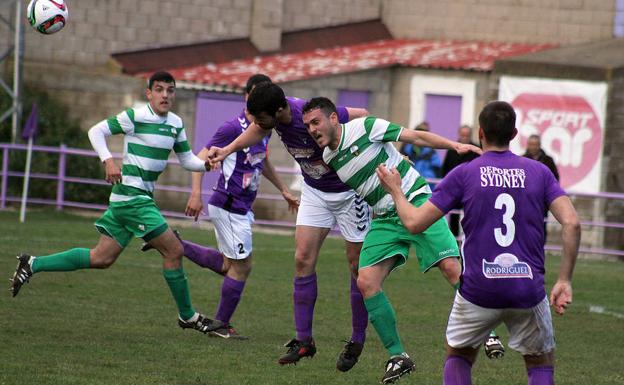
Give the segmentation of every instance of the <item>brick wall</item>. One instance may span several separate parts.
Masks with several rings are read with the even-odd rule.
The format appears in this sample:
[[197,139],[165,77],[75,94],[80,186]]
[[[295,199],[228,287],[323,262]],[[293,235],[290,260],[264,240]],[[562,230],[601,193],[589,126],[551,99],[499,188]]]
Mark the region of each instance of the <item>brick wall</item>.
[[290,31],[329,26],[379,18],[382,0],[344,0],[340,1],[330,0],[318,0],[314,1],[300,0],[286,0],[284,2],[282,27],[285,32]]
[[383,20],[395,37],[473,40],[492,40],[512,42],[553,43],[564,44],[584,42],[612,38],[616,4],[614,0],[470,0],[430,0],[424,1],[402,0],[383,1]]

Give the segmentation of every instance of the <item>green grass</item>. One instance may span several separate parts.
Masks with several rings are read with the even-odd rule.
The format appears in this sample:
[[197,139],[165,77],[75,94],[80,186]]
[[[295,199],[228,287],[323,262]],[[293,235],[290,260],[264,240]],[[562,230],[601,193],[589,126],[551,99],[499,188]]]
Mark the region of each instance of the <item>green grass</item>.
[[[0,297],[0,384],[168,384],[185,385],[214,384],[378,384],[387,357],[373,330],[369,328],[368,341],[360,361],[349,374],[335,371],[335,360],[350,332],[349,284],[343,242],[337,239],[327,239],[318,263],[319,289],[314,324],[318,353],[312,360],[305,360],[296,366],[281,367],[275,362],[284,349],[281,345],[293,336],[292,304],[293,236],[257,233],[254,237],[254,270],[233,321],[240,331],[252,337],[250,341],[223,341],[178,328],[174,304],[161,273],[161,260],[156,252],[138,253],[139,241],[134,241],[113,267],[107,270],[85,270],[69,273],[43,273],[34,277],[14,300],[6,290]],[[624,384],[624,370],[620,361],[624,342],[624,319],[612,315],[589,313],[589,305],[603,306],[608,311],[624,315],[624,263],[579,261],[575,276],[575,300],[567,315],[554,319],[558,345],[556,379],[558,384]],[[403,343],[417,363],[417,372],[400,382],[406,384],[440,384],[442,380],[444,330],[453,292],[436,270],[423,276],[414,260],[391,276],[385,288],[396,309]],[[44,254],[79,246],[91,247],[98,238],[90,219],[51,211],[29,212],[26,224],[19,224],[15,212],[0,212],[0,277],[9,278],[15,266],[15,255],[21,251]],[[473,370],[474,384],[527,384],[521,355],[510,351],[502,361],[488,361],[482,353]],[[221,278],[186,262],[195,307],[213,316],[218,300]],[[213,232],[186,227],[182,233],[188,240],[214,245]],[[559,262],[558,257],[549,257],[547,281],[551,287]],[[507,334],[502,326],[498,330],[506,342]]]

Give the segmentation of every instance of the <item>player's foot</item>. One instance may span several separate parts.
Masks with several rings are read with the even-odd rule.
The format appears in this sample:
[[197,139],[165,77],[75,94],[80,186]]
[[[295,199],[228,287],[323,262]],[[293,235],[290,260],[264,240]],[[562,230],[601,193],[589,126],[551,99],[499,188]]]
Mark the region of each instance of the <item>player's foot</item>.
[[11,280],[11,286],[9,290],[12,292],[12,296],[15,297],[19,292],[23,284],[29,281],[30,278],[33,274],[31,269],[30,262],[34,257],[26,254],[22,254],[19,256],[17,256],[18,262],[15,272]]
[[[141,246],[140,251],[145,252],[154,249],[154,247],[147,242],[144,242]],[[174,235],[175,235],[181,243],[182,241],[180,234],[178,230],[173,230]]]
[[[229,324],[223,324],[222,326],[210,332],[209,331],[209,336],[214,337],[219,337],[225,339],[247,340],[249,337],[240,334]],[[219,320],[214,322],[220,322]]]
[[312,358],[316,352],[315,341],[311,338],[307,341],[300,341],[296,339],[293,339],[284,345],[284,346],[289,348],[286,354],[285,354],[279,358],[278,363],[281,365],[292,364],[296,364],[301,358],[306,357]]
[[490,335],[484,344],[484,349],[486,356],[490,359],[498,359],[503,357],[505,352],[504,346],[497,335]]
[[344,341],[347,342],[343,350],[340,354],[337,360],[336,364],[336,368],[340,371],[345,372],[351,369],[358,361],[359,357],[361,354],[364,346],[362,343],[351,341]]
[[181,328],[186,329],[192,329],[197,330],[203,333],[207,333],[218,329],[224,326],[224,325],[221,321],[209,319],[201,313],[197,313],[197,319],[193,321],[186,321],[178,318],[178,324]]
[[381,381],[382,384],[388,384],[396,382],[401,377],[411,372],[415,369],[415,363],[411,360],[407,354],[403,353],[402,355],[393,356],[387,361],[386,366],[386,370],[384,375]]

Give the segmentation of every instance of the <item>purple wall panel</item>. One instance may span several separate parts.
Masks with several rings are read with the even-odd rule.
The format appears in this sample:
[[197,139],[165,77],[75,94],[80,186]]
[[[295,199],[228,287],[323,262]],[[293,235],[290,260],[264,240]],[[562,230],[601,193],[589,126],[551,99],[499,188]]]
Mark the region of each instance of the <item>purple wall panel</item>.
[[[201,93],[197,100],[195,122],[195,128],[193,140],[193,150],[196,154],[203,148],[212,137],[218,128],[226,121],[237,117],[245,106],[243,95],[211,93]],[[207,172],[203,179],[202,189],[204,193],[211,191],[219,177],[219,172]]]
[[[461,118],[462,100],[461,96],[426,94],[425,109],[425,120],[429,122],[431,132],[435,133],[452,140],[457,140],[457,132],[461,122]],[[440,157],[443,160],[447,150],[437,150]]]
[[369,106],[369,91],[340,90],[339,89],[336,104],[338,105],[350,107],[365,108],[367,109]]

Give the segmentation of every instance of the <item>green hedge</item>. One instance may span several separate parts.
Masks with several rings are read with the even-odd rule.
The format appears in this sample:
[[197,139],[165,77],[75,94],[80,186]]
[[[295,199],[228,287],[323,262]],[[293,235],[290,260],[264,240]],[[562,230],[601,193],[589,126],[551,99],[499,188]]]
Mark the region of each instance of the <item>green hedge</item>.
[[[22,126],[26,121],[35,102],[38,106],[39,128],[35,143],[36,145],[57,147],[62,143],[69,147],[88,149],[92,149],[86,132],[81,129],[78,122],[69,118],[68,108],[43,90],[25,86],[23,94],[23,105]],[[97,186],[72,183],[66,183],[64,199],[71,201],[106,204],[110,190],[110,186]],[[66,164],[66,176],[104,179],[104,170],[97,157],[68,156]],[[34,173],[58,174],[59,154],[33,152],[31,171]],[[30,179],[29,197],[49,199],[56,199],[57,182],[52,180]],[[9,165],[10,171],[23,171],[25,167],[26,151],[11,151]],[[8,195],[21,196],[23,178],[11,177],[8,184]],[[11,118],[0,123],[0,142],[11,143]],[[11,105],[11,99],[3,91],[0,95],[0,111],[6,111]],[[20,127],[16,143],[23,143]]]

